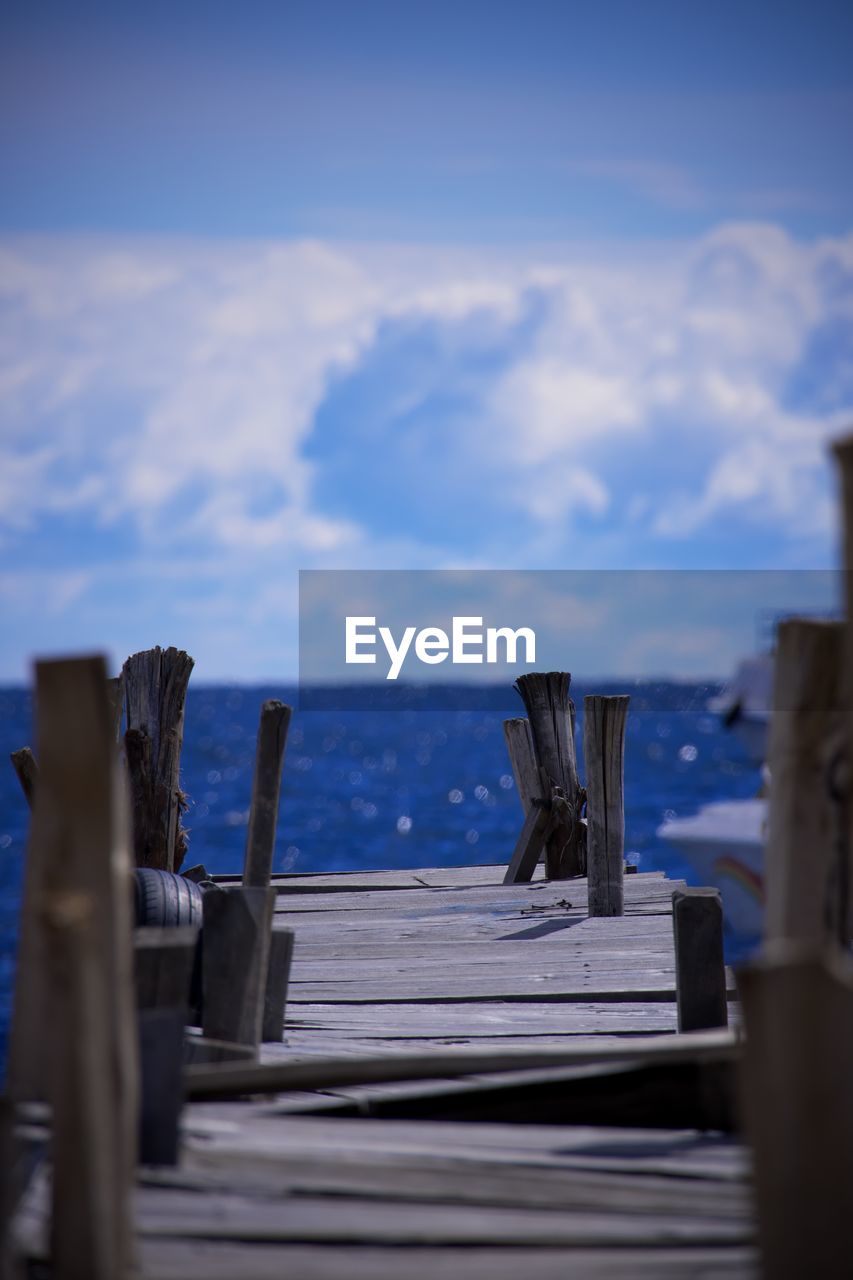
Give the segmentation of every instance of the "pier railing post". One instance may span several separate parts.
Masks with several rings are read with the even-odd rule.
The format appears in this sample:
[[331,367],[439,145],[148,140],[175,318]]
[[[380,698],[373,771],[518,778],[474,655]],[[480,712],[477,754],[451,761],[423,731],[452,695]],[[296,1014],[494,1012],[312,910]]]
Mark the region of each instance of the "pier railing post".
[[586,696],[584,700],[584,754],[586,787],[588,906],[589,916],[614,916],[623,914],[624,840],[624,751],[626,722],[630,698],[626,696]]
[[847,1280],[853,1273],[853,1233],[850,1229],[850,1196],[853,1185],[853,1097],[849,1075],[853,1060],[853,973],[843,953],[783,941],[767,945],[761,958],[737,974],[746,1030],[741,1073],[743,1112],[753,1150],[762,1274],[775,1280],[797,1280],[806,1275],[826,1280]]
[[525,704],[539,769],[552,789],[559,788],[562,795],[559,820],[552,822],[546,845],[546,875],[552,879],[563,879],[584,874],[585,866],[585,828],[581,821],[583,795],[578,779],[573,728],[573,707],[569,694],[571,675],[563,672],[531,673],[519,677],[515,686]]
[[129,1273],[132,1236],[131,1193],[136,1154],[137,1106],[137,1048],[133,1022],[130,837],[125,792],[117,762],[108,703],[104,660],[97,657],[36,664],[37,733],[40,774],[27,857],[7,1090],[14,1102],[45,1096],[52,1108],[52,1273],[73,1280],[111,1280]]
[[122,675],[126,714],[125,748],[132,806],[134,851],[137,865],[171,871],[179,871],[186,852],[186,835],[179,820],[186,803],[180,787],[180,763],[187,687],[194,662],[185,652],[172,647],[165,650],[157,648],[132,655],[124,664]]
[[840,623],[790,618],[778,625],[769,749],[770,782],[769,825],[765,861],[765,938],[822,942],[828,935],[828,897],[832,875],[833,834],[834,824],[828,777],[830,743],[837,741],[842,717],[842,665],[843,627]]
[[726,979],[723,940],[723,914],[720,893],[716,888],[691,888],[673,892],[673,929],[675,953],[678,1030],[684,1032],[726,1027],[728,1019]]
[[258,733],[252,795],[244,863],[243,886],[266,888],[270,884],[280,794],[281,776],[288,730],[293,709],[277,700],[267,700],[262,706]]

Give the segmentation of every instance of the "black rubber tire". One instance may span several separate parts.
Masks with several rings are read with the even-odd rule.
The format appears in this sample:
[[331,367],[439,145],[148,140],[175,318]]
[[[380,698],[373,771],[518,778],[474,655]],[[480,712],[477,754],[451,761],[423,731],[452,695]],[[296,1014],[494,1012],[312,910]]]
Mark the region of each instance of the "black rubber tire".
[[171,927],[202,924],[202,892],[197,884],[176,874],[151,868],[136,868],[135,876],[136,926]]

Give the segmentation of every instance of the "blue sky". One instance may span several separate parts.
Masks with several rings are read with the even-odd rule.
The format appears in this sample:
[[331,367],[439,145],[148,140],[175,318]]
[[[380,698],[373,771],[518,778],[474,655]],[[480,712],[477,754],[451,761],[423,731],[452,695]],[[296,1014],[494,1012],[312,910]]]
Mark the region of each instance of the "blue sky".
[[298,568],[818,568],[834,564],[837,533],[827,442],[853,422],[853,11],[845,4],[485,3],[362,3],[7,5],[0,23],[0,607],[0,679],[22,679],[32,654],[101,646],[117,660],[148,643],[180,643],[196,656],[199,678],[285,677],[295,671]]

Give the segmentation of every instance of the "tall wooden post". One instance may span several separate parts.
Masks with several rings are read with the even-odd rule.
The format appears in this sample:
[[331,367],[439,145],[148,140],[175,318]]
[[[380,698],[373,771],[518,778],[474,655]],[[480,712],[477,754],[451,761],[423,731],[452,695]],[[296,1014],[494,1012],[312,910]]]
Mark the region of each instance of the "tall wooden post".
[[542,788],[537,766],[532,736],[529,721],[523,717],[504,720],[503,726],[506,744],[516,789],[521,804],[524,817],[526,818],[534,801],[543,798],[541,794]]
[[164,650],[157,648],[132,655],[125,663],[122,674],[126,712],[125,746],[133,815],[134,851],[137,865],[178,872],[186,852],[186,835],[179,820],[185,805],[179,777],[186,693],[194,661],[185,652],[172,648]]
[[131,870],[127,805],[112,737],[104,660],[99,657],[36,664],[37,731],[40,774],[28,852],[9,1064],[9,1094],[15,1102],[43,1096],[51,1103],[53,1130],[52,1264],[54,1273],[73,1280],[111,1280],[128,1272],[131,1248],[131,1192],[136,1150],[137,1100],[137,1049],[134,1022],[131,933]]
[[515,686],[525,704],[539,768],[550,787],[560,789],[565,800],[559,821],[552,824],[553,829],[546,843],[546,875],[555,880],[583,874],[585,867],[585,829],[580,820],[583,796],[578,780],[573,730],[573,708],[569,694],[571,677],[568,673],[552,672],[548,673],[529,673],[518,678]]
[[828,934],[827,902],[833,867],[833,815],[829,792],[829,745],[837,739],[841,716],[841,684],[843,632],[842,624],[793,618],[782,622],[778,628],[769,752],[770,780],[769,830],[765,859],[766,912],[764,933],[768,939],[786,938],[820,943]]
[[262,707],[258,733],[252,795],[244,863],[243,886],[264,888],[270,885],[280,793],[281,776],[287,735],[293,709],[277,700],[267,700]]
[[850,796],[849,781],[853,776],[853,433],[835,444],[834,451],[840,477],[843,526],[843,550],[845,613],[843,655],[842,695],[844,707],[842,739],[844,744],[843,753],[846,757],[847,793],[842,798],[841,828],[836,860],[836,897],[834,908],[836,934],[843,943],[853,938],[853,801]]
[[618,696],[587,696],[584,700],[584,753],[587,800],[587,845],[588,911],[591,916],[623,915],[624,837],[624,745],[629,696]]
[[849,1219],[853,1184],[853,1095],[850,1084],[853,1055],[853,973],[846,957],[806,945],[783,942],[767,945],[762,958],[737,974],[746,1028],[742,1070],[743,1114],[753,1149],[763,1275],[773,1280],[798,1280],[807,1275],[829,1280],[847,1280],[853,1273],[853,1237]]

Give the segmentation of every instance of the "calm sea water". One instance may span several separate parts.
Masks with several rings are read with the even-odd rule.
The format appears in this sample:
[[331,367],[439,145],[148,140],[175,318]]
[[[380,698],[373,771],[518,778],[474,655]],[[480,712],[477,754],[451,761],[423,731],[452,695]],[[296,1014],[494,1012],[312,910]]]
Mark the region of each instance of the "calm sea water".
[[[505,707],[484,711],[296,711],[289,733],[275,863],[276,871],[319,871],[460,865],[507,862],[520,826],[521,810],[504,744],[502,718],[524,713],[519,697],[508,689]],[[654,834],[665,814],[687,815],[711,800],[754,795],[760,780],[735,741],[705,709],[717,685],[625,684],[596,685],[595,693],[627,692],[632,695],[626,750],[626,853],[642,870],[661,869],[689,880],[690,872]],[[184,821],[191,833],[187,866],[201,861],[212,872],[232,872],[241,869],[248,813],[259,708],[266,697],[295,702],[295,690],[285,687],[196,687],[189,690],[181,777],[191,805]],[[0,689],[0,1059],[3,1063],[13,975],[22,866],[29,815],[7,753],[33,741],[31,696],[25,689]],[[745,940],[729,937],[729,954],[733,957]],[[585,688],[573,685],[573,695],[580,711]]]

